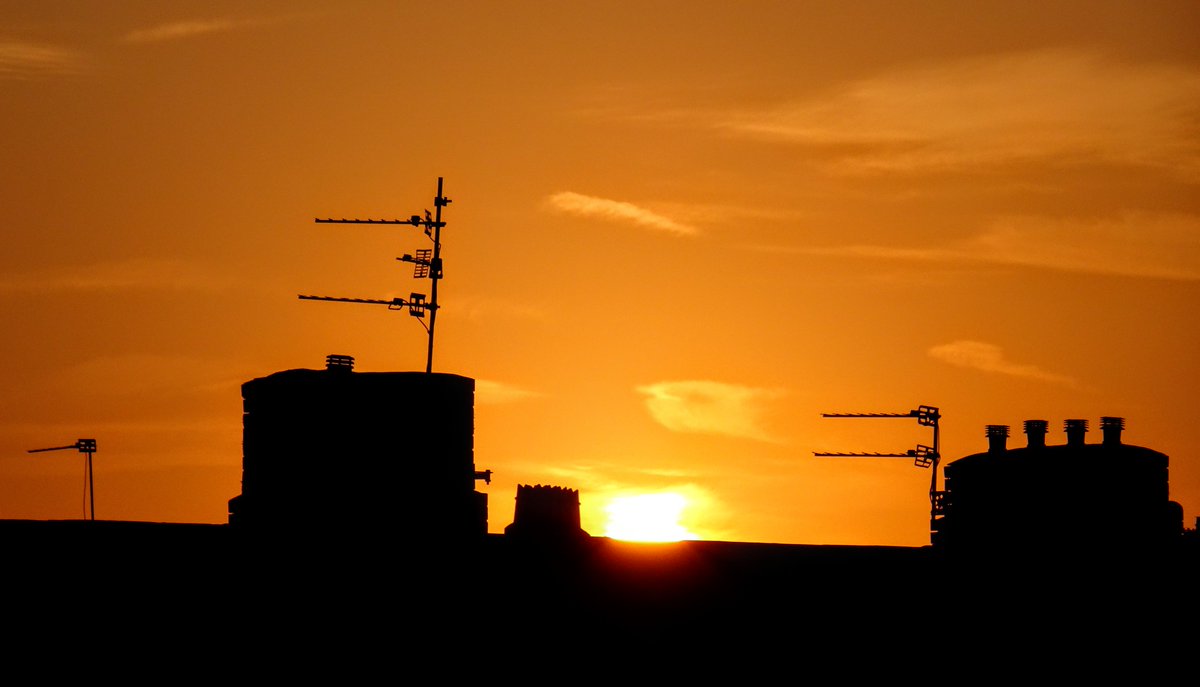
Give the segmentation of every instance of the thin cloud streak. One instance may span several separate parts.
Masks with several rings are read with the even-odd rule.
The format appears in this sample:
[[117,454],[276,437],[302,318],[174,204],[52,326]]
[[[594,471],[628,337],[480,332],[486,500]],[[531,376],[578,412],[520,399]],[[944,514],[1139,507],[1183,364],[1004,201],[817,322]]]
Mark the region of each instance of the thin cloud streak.
[[890,72],[850,84],[833,93],[773,109],[735,113],[716,118],[715,127],[743,136],[807,147],[829,157],[835,170],[851,173],[907,172],[956,170],[1033,159],[1101,159],[1112,162],[1166,167],[1194,180],[1200,173],[1200,145],[1195,137],[1195,113],[1200,104],[1200,71],[1179,65],[1118,63],[1081,51],[1062,50],[980,57],[951,63]]
[[546,311],[539,307],[523,302],[517,302],[496,297],[473,294],[462,294],[455,299],[457,312],[461,312],[467,320],[475,322],[498,320],[514,320],[537,321],[545,320],[547,316]]
[[159,43],[185,39],[209,34],[220,33],[260,26],[270,22],[266,19],[240,19],[218,18],[190,20],[166,23],[146,28],[131,31],[123,37],[124,42],[138,44]]
[[476,400],[479,404],[490,405],[506,404],[543,396],[544,394],[497,381],[482,379],[477,379],[475,383],[475,394]]
[[21,80],[40,76],[73,74],[81,71],[82,61],[78,53],[54,46],[20,41],[0,41],[0,79]]
[[0,279],[0,295],[22,293],[83,292],[148,289],[216,290],[228,286],[229,280],[209,273],[197,266],[176,260],[158,260],[132,259],[124,261],[100,263],[75,267],[60,267],[24,275]]
[[591,489],[606,489],[615,484],[623,484],[629,482],[646,482],[647,478],[657,485],[685,480],[701,479],[713,473],[709,471],[701,472],[691,470],[664,468],[645,465],[629,465],[617,463],[597,461],[584,464],[573,464],[546,466],[540,463],[520,464],[518,468],[532,472],[545,473],[565,480],[587,485]]
[[782,390],[758,388],[706,380],[686,380],[682,381],[667,381],[637,387],[636,391],[645,396],[646,409],[654,420],[667,429],[676,432],[727,436],[776,443],[782,441],[766,429],[763,424],[768,402],[784,395]]
[[996,345],[984,342],[968,340],[960,340],[949,343],[933,346],[927,352],[930,357],[955,366],[978,370],[983,372],[1030,379],[1075,387],[1077,381],[1067,376],[1045,371],[1033,365],[1017,363],[1007,360],[1002,349]]
[[1012,217],[998,220],[988,229],[970,238],[943,248],[890,246],[859,244],[827,246],[753,246],[758,250],[820,256],[897,260],[914,262],[979,263],[1102,275],[1184,281],[1200,281],[1200,218],[1186,215],[1154,215],[1130,214],[1117,219],[1089,222],[1031,217]]
[[1011,217],[1000,220],[966,247],[966,252],[982,256],[993,262],[1068,271],[1186,281],[1200,280],[1200,217],[1181,215],[1157,215],[1129,214],[1120,218],[1095,222],[1059,221],[1033,217]]
[[694,226],[680,222],[642,207],[626,202],[594,197],[572,192],[559,192],[548,197],[547,202],[550,207],[557,211],[584,217],[596,217],[614,221],[631,223],[646,228],[663,231],[680,236],[692,236],[700,232]]
[[[90,416],[84,423],[77,419],[67,418],[60,420],[40,420],[36,422],[8,421],[0,422],[0,429],[7,433],[42,437],[60,435],[73,435],[85,426],[87,431],[94,434],[136,432],[145,433],[230,433],[230,422],[226,416],[211,416],[195,415],[194,417],[171,420],[145,421],[126,420],[119,421],[99,420]],[[216,458],[219,462],[226,463],[226,459]]]

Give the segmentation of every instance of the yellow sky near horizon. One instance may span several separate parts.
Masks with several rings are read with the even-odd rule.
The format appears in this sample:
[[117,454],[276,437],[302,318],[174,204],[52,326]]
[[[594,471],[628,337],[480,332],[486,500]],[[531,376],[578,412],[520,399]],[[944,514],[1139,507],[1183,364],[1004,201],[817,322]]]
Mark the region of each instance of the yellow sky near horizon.
[[425,333],[407,317],[368,307],[296,301],[298,292],[388,299],[424,289],[394,257],[424,245],[415,229],[312,224],[313,217],[405,217],[431,206],[437,176],[446,178],[447,226],[435,369],[477,378],[476,466],[492,469],[490,529],[508,525],[517,483],[548,483],[580,489],[585,529],[598,534],[610,498],[654,491],[686,494],[685,528],[705,538],[776,542],[919,545],[928,543],[928,473],[905,461],[814,459],[812,450],[904,450],[929,438],[915,423],[821,420],[821,411],[906,411],[923,403],[941,407],[946,459],[985,450],[984,424],[1011,424],[1017,446],[1022,419],[1045,418],[1059,444],[1063,419],[1107,415],[1127,417],[1126,440],[1171,456],[1171,491],[1192,526],[1200,512],[1200,435],[1193,428],[1200,371],[1200,42],[1200,7],[1192,2],[743,2],[348,2],[0,3],[0,196],[5,244],[0,272],[0,518],[79,518],[83,462],[66,454],[25,455],[25,450],[95,436],[99,518],[221,523],[240,484],[240,383],[284,369],[321,367],[326,353],[353,354],[364,371],[424,369]]

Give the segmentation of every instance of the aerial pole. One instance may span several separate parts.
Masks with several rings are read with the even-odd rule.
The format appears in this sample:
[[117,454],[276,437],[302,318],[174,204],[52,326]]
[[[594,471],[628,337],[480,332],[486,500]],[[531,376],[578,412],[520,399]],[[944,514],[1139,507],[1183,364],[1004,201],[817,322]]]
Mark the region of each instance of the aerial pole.
[[92,458],[97,449],[96,439],[78,439],[75,444],[64,446],[29,450],[28,453],[35,453],[75,449],[86,454],[86,480],[89,494],[90,508],[90,520],[95,521],[93,463]]
[[[410,315],[418,319],[427,332],[428,338],[426,373],[432,373],[435,325],[437,312],[440,308],[438,301],[438,282],[443,278],[441,254],[441,229],[446,225],[442,218],[442,209],[452,201],[443,195],[443,177],[438,177],[436,195],[434,199],[435,213],[425,210],[424,216],[412,215],[408,220],[394,219],[351,219],[315,218],[316,223],[409,225],[423,228],[425,235],[433,242],[433,249],[416,249],[415,255],[405,254],[396,260],[415,264],[413,278],[420,279],[427,278],[431,280],[430,298],[426,300],[425,294],[411,293],[409,299],[395,298],[388,300],[302,295],[298,299],[387,305],[389,310],[401,310],[407,308]],[[429,324],[424,324],[425,313],[429,312]]]
[[443,178],[438,176],[437,187],[437,193],[434,200],[435,206],[434,234],[433,239],[433,255],[431,263],[431,283],[430,314],[428,330],[428,343],[426,372],[431,374],[434,346],[434,335],[438,305],[438,283],[441,279],[440,234],[443,225],[442,218],[442,208],[451,201],[443,197]]

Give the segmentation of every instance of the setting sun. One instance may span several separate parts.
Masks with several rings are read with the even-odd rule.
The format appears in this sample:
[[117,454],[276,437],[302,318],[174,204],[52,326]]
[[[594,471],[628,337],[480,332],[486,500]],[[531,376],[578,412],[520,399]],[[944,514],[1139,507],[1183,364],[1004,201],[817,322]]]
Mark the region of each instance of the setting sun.
[[680,523],[681,516],[689,501],[684,496],[676,493],[656,493],[614,497],[606,507],[607,519],[605,535],[612,538],[633,541],[658,542],[678,541],[698,538]]

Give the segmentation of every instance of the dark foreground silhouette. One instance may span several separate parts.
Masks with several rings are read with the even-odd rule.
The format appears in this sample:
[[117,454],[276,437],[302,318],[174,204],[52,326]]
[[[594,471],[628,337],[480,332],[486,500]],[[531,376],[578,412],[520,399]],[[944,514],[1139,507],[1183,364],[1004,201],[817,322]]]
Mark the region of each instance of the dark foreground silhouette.
[[[492,473],[475,469],[473,450],[473,380],[451,374],[357,373],[343,357],[331,357],[328,369],[285,371],[246,383],[243,489],[230,503],[231,525],[205,525],[91,521],[0,521],[7,656],[18,662],[36,658],[42,677],[69,648],[121,659],[123,670],[172,680],[211,669],[215,678],[336,679],[341,683],[394,675],[439,682],[481,670],[574,681],[608,669],[708,671],[709,666],[733,661],[744,683],[760,669],[770,675],[853,681],[896,671],[970,683],[1003,677],[1076,680],[1130,669],[1142,683],[1193,663],[1200,580],[1200,543],[1167,499],[1165,455],[1121,444],[1109,418],[1106,445],[1038,446],[1009,450],[994,429],[991,451],[950,463],[937,547],[812,546],[721,542],[634,544],[589,536],[579,528],[577,491],[557,487],[521,486],[514,521],[504,535],[487,534],[486,497],[473,487]],[[1081,497],[1066,487],[1080,477],[1092,480]],[[1074,537],[1090,513],[1102,527]],[[570,665],[573,672],[545,675],[538,667]],[[1086,503],[1088,514],[1068,513],[1063,504]]]
[[412,540],[384,532],[251,533],[224,525],[8,521],[0,523],[0,540],[5,541],[6,622],[58,633],[78,622],[127,650],[209,655],[220,661],[239,651],[255,659],[311,650],[324,661],[336,656],[429,658],[424,652],[445,650],[457,655],[484,650],[514,660],[598,660],[599,655],[633,656],[703,658],[761,653],[772,664],[800,655],[816,662],[939,651],[943,662],[997,652],[1010,662],[1044,654],[1061,658],[1117,650],[1116,658],[1156,657],[1157,664],[1192,655],[1194,638],[1186,629],[1198,616],[1196,547],[1098,550],[1069,559],[1001,550],[963,558],[929,547],[804,546],[714,542],[635,544],[585,536],[553,540],[491,535],[458,545]]

